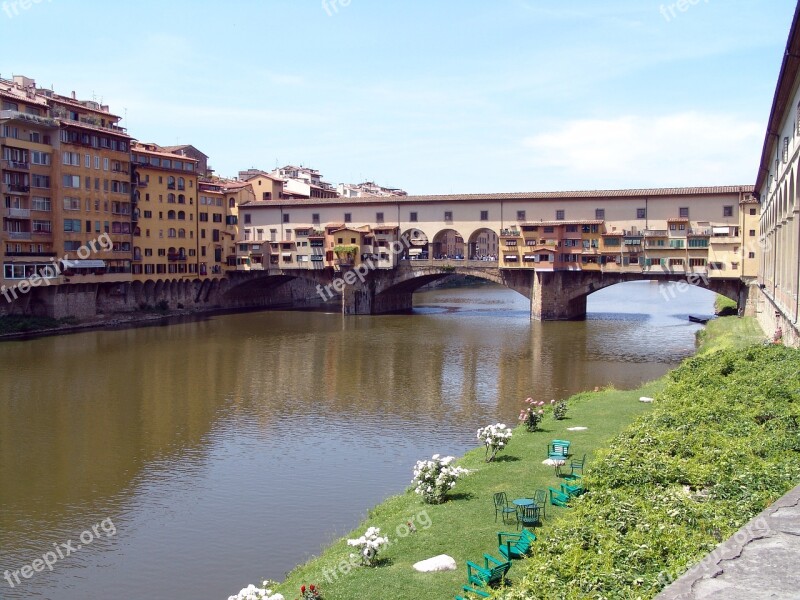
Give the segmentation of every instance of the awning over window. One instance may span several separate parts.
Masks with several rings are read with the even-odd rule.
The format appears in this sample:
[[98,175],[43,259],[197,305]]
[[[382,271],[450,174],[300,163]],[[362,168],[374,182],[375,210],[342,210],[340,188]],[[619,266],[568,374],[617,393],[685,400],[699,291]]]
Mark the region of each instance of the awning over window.
[[283,252],[282,255],[282,257],[291,257],[292,255],[292,253],[288,252]]
[[418,248],[411,248],[408,250],[408,254],[411,255],[418,255],[422,253],[422,249]]
[[712,229],[714,235],[729,235],[730,233],[730,228],[728,227],[713,227],[713,231]]
[[97,269],[106,267],[105,261],[101,260],[61,260],[64,269]]

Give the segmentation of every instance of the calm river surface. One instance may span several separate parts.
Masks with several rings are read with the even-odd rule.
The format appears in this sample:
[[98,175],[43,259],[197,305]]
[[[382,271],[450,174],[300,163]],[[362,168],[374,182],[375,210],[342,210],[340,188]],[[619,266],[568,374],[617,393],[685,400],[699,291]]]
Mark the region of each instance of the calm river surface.
[[714,295],[694,288],[667,302],[656,283],[616,285],[589,297],[590,316],[583,322],[530,323],[527,299],[496,286],[441,290],[416,294],[413,315],[349,317],[321,312],[266,312],[221,316],[175,325],[87,333],[0,344],[0,572],[18,570],[72,539],[72,551],[53,566],[12,587],[0,577],[0,599],[72,600],[115,598],[219,600],[264,577],[275,579],[357,525],[369,507],[409,486],[414,461],[437,453],[457,455],[476,445],[475,429],[491,422],[513,423],[526,396],[548,400],[606,384],[627,388],[657,377],[693,352],[696,328],[686,315],[712,315]]

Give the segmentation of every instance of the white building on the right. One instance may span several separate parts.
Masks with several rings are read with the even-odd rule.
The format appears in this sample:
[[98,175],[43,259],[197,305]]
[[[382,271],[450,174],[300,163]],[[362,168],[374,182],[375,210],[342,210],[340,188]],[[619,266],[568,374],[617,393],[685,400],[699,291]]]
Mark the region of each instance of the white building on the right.
[[797,202],[800,191],[800,22],[800,4],[798,4],[792,23],[769,118],[755,189],[761,202],[760,225],[761,262],[758,275],[757,316],[765,331],[781,338],[785,344],[797,347],[800,343],[798,320],[800,316],[800,209]]

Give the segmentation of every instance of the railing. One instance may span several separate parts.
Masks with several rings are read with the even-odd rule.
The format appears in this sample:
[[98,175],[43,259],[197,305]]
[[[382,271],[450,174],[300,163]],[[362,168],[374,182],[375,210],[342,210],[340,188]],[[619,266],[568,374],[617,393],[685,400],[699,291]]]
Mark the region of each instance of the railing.
[[30,166],[28,162],[10,160],[5,158],[2,163],[8,168],[16,170],[29,170]]
[[498,260],[476,260],[454,259],[450,258],[446,259],[412,259],[402,259],[397,264],[413,267],[437,267],[450,268],[459,267],[482,268],[497,268],[498,264]]
[[644,230],[644,236],[647,237],[667,237],[668,233],[667,230]]
[[10,240],[31,240],[31,232],[6,232]]
[[0,119],[11,119],[29,121],[41,126],[55,128],[59,127],[59,123],[54,119],[12,110],[2,110],[0,113]]
[[4,185],[6,192],[11,193],[27,193],[31,190],[29,185],[24,185],[7,183]]
[[16,208],[7,208],[6,211],[6,216],[9,218],[30,218],[30,209]]
[[178,261],[182,262],[187,260],[187,259],[186,255],[169,253],[167,256],[168,260],[173,262]]
[[688,231],[688,235],[693,236],[710,236],[711,234],[711,230],[709,229],[703,229],[697,228],[699,229],[690,228]]
[[11,257],[52,257],[57,256],[57,252],[6,252],[4,256]]
[[141,187],[146,187],[148,186],[148,182],[145,180],[137,180],[135,183],[136,186]]

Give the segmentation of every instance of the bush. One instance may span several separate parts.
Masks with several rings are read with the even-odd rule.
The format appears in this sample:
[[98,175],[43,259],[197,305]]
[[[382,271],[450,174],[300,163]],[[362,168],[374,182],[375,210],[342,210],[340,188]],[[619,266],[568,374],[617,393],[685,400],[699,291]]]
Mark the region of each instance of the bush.
[[477,434],[477,438],[486,446],[486,454],[485,459],[487,463],[493,461],[499,451],[504,448],[512,437],[512,430],[502,423],[498,423],[494,425],[489,425],[483,428],[478,429]]
[[532,432],[537,431],[543,418],[544,411],[542,407],[544,406],[544,401],[535,402],[532,398],[527,398],[525,401],[529,406],[520,412],[519,419],[526,427],[527,431]]
[[724,351],[689,359],[671,373],[654,409],[615,438],[607,449],[599,452],[584,480],[590,492],[572,502],[574,508],[537,543],[537,553],[528,561],[516,587],[498,596],[507,600],[532,597],[587,598],[652,598],[672,579],[679,576],[718,544],[800,481],[800,353],[781,347],[770,346]]
[[567,409],[567,405],[566,400],[562,399],[554,403],[553,408],[553,415],[555,420],[562,420],[566,417]]
[[438,504],[444,501],[445,493],[455,486],[457,479],[468,473],[466,469],[451,465],[454,456],[442,457],[436,453],[431,460],[418,461],[415,466],[412,483],[415,487],[415,493],[422,495],[425,503]]

